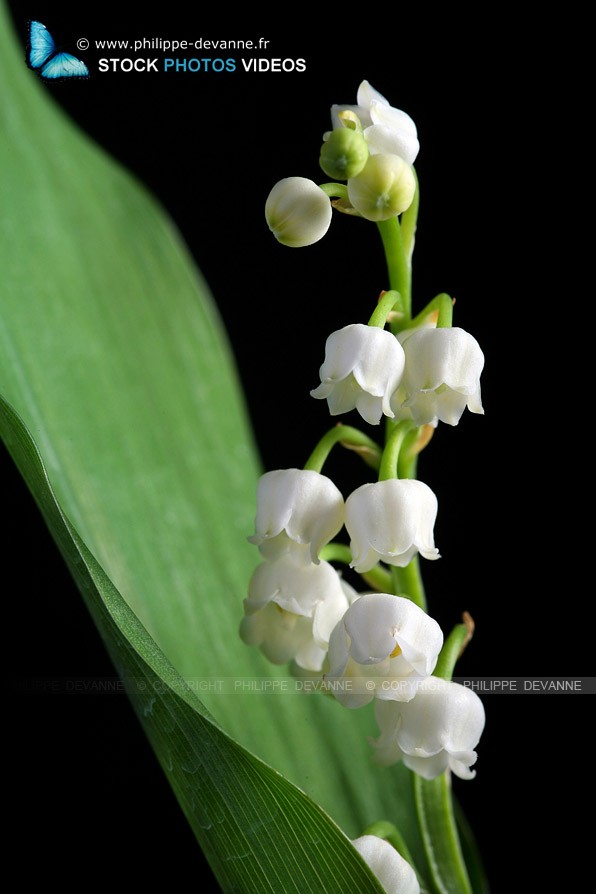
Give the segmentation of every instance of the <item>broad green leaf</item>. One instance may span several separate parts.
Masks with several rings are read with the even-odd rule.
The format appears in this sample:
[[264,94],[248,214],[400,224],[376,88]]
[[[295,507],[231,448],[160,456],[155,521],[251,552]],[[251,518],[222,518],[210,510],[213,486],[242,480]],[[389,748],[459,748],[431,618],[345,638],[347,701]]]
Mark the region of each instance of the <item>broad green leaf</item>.
[[[291,835],[310,834],[309,857],[297,861],[340,881],[354,861],[350,847],[315,805],[320,805],[350,838],[376,819],[389,818],[399,826],[422,866],[409,773],[400,767],[390,771],[374,768],[366,738],[376,731],[370,710],[345,711],[330,698],[206,694],[201,703],[192,695],[193,683],[211,676],[237,679],[285,674],[239,641],[238,628],[247,581],[256,563],[255,549],[245,542],[253,523],[255,486],[260,470],[232,357],[211,297],[171,221],[140,185],[87,139],[54,107],[39,81],[26,67],[1,8],[0,65],[4,93],[0,110],[0,264],[2,312],[0,322],[0,391],[31,434],[32,442],[7,415],[5,436],[80,584],[119,671],[130,679],[155,674],[167,681],[163,696],[151,707],[132,686],[131,696],[180,801],[223,886],[231,884],[231,861],[251,865],[243,881],[262,871],[273,891],[293,891],[294,866],[282,871],[282,861],[296,844]],[[235,834],[212,830],[231,807],[231,778],[241,795],[234,802]],[[273,818],[255,840],[253,822],[258,805]],[[32,445],[38,448],[58,505],[53,504]],[[317,890],[339,890],[333,880]],[[268,890],[261,878],[254,890]],[[270,771],[249,753],[275,768]]]
[[41,458],[25,428],[12,409],[0,398],[0,434],[15,457],[77,581],[114,662],[181,805],[198,836],[224,890],[301,892],[312,890],[343,893],[353,883],[360,892],[382,891],[339,830],[303,793],[224,734],[154,643],[79,537],[54,498]]

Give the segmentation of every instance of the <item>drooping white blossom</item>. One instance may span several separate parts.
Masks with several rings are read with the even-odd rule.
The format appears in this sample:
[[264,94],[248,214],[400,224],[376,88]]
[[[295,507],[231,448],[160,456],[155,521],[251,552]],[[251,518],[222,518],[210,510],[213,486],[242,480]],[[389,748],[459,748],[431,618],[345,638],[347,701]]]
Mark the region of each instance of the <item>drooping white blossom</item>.
[[320,671],[327,653],[329,638],[333,629],[348,608],[354,591],[341,578],[335,569],[327,562],[311,563],[309,546],[295,544],[288,540],[288,548],[273,559],[263,561],[255,570],[249,583],[248,598],[243,601],[245,614],[240,626],[240,635],[245,644],[258,646],[272,663],[281,664],[294,660],[299,666],[312,671]]
[[344,501],[341,492],[329,478],[316,471],[293,468],[266,472],[259,480],[257,488],[257,507],[255,523],[255,534],[247,539],[258,546],[264,555],[271,557],[284,548],[285,537],[299,544],[309,544],[311,560],[317,564],[319,551],[340,531],[344,522]]
[[317,184],[307,178],[299,177],[289,177],[281,180],[272,188],[266,201],[265,210],[266,221],[275,238],[281,243],[290,247],[305,247],[318,241],[325,235],[331,223],[332,211],[330,200]]
[[389,479],[363,485],[351,493],[345,504],[345,524],[351,538],[352,566],[360,573],[368,571],[380,560],[394,566],[405,567],[417,553],[428,559],[438,559],[440,554],[434,544],[434,526],[438,509],[438,503],[435,494],[425,483],[415,479]]
[[424,327],[405,331],[400,335],[406,358],[404,374],[399,387],[392,398],[391,405],[398,418],[412,418],[417,425],[427,424],[436,425],[440,420],[454,426],[458,423],[466,407],[473,413],[484,414],[481,399],[480,377],[484,364],[484,355],[476,339],[469,333],[459,327],[447,328]]
[[374,699],[407,701],[415,697],[419,686],[433,672],[443,641],[443,634],[437,622],[408,598],[382,593],[370,593],[362,596],[350,606],[332,632],[329,642],[328,663],[329,669],[325,676],[328,681],[350,680],[352,685],[343,687],[338,685],[332,689],[336,697],[345,707],[358,708]]
[[332,333],[327,340],[325,350],[325,359],[320,369],[321,384],[310,392],[313,397],[327,400],[331,415],[337,415],[356,409],[369,424],[378,424],[383,414],[393,418],[394,414],[390,404],[390,399],[400,383],[405,363],[403,348],[397,339],[387,330],[363,324],[351,324]]
[[364,835],[352,841],[353,845],[370,868],[387,894],[420,894],[420,887],[414,869],[390,843],[373,835]]
[[356,105],[333,105],[331,109],[332,125],[334,129],[342,125],[338,114],[345,109],[354,112],[358,117],[364,129],[364,134],[371,154],[394,154],[405,160],[409,165],[413,164],[418,154],[420,146],[415,123],[408,114],[399,109],[392,107],[386,98],[372,87],[365,79],[358,88]]
[[375,713],[380,732],[379,738],[373,742],[376,762],[386,767],[401,760],[407,767],[427,779],[435,778],[448,768],[461,779],[472,779],[476,772],[470,769],[477,759],[476,748],[484,728],[485,714],[482,701],[473,690],[460,684],[430,676],[419,686],[415,698],[408,703],[376,702]]

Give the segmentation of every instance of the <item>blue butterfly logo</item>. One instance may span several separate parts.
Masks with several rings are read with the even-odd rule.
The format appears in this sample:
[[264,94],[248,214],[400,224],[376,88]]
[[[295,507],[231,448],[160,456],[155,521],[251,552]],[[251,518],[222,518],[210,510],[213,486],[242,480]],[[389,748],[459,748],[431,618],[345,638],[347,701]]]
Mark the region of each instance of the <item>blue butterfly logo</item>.
[[37,21],[32,21],[30,25],[28,55],[27,59],[30,67],[35,70],[40,70],[41,76],[50,79],[56,79],[74,77],[89,77],[89,70],[83,62],[71,54],[57,51],[56,45],[51,35],[45,26]]

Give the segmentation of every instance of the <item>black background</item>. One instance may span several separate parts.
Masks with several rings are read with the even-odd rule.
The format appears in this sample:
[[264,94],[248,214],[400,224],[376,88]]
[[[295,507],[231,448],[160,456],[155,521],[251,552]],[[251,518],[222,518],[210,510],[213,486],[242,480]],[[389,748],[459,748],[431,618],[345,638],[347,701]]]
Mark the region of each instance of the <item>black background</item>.
[[[10,4],[24,54],[28,19],[42,20],[63,48],[83,58],[92,70],[90,80],[42,85],[85,131],[153,191],[176,222],[214,294],[234,349],[265,468],[300,466],[329,423],[325,403],[310,399],[328,333],[350,322],[365,321],[386,280],[381,250],[374,226],[336,215],[327,238],[305,250],[277,246],[264,223],[263,208],[268,191],[279,178],[296,174],[324,181],[317,163],[321,135],[328,126],[331,102],[352,102],[363,77],[416,120],[422,147],[417,163],[422,198],[414,266],[414,299],[419,310],[439,290],[456,296],[455,323],[474,333],[485,351],[484,418],[466,414],[457,428],[440,426],[419,470],[440,498],[436,537],[443,559],[423,565],[432,614],[447,628],[466,610],[474,616],[478,632],[457,670],[468,675],[570,676],[590,673],[580,641],[589,635],[575,609],[568,553],[572,537],[564,500],[569,484],[556,478],[561,442],[558,368],[553,361],[553,320],[548,297],[563,268],[553,241],[552,219],[557,167],[545,147],[555,73],[549,52],[505,9],[481,21],[447,12],[442,17],[361,10],[360,19],[300,20],[286,12],[282,23],[263,16],[193,13],[171,4],[159,15],[136,17],[102,4],[68,16],[54,4]],[[114,672],[84,605],[11,462],[3,451],[0,469],[6,517],[19,519],[5,535],[6,559],[18,582],[7,600],[8,711],[11,732],[6,791],[14,841],[32,854],[21,869],[28,880],[59,879],[65,890],[80,890],[73,855],[100,884],[122,872],[126,881],[208,884],[209,872],[126,698],[23,693],[26,680],[112,676]],[[566,845],[549,850],[555,824],[559,843],[574,834],[570,825],[559,826],[567,808],[568,775],[581,748],[583,719],[592,708],[590,696],[487,696],[487,721],[474,782],[456,782],[457,792],[474,826],[495,892],[525,889],[526,882],[512,881],[512,851],[525,878],[550,877],[564,866]],[[305,73],[98,73],[97,59],[129,53],[75,50],[77,38],[194,37],[234,39],[263,36],[271,40],[265,58],[305,59]],[[351,457],[334,466],[347,494],[355,466]],[[175,55],[204,58],[215,54],[194,51]],[[223,58],[250,54],[227,50]]]

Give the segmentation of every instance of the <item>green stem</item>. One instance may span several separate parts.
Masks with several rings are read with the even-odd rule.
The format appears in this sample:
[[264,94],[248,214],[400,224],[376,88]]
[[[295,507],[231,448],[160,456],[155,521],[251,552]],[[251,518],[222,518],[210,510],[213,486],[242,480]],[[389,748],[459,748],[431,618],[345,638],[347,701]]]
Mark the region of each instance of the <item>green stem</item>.
[[377,304],[375,309],[368,322],[369,326],[384,328],[389,314],[398,303],[400,312],[402,308],[402,303],[400,294],[394,290],[390,290],[383,293]]
[[397,216],[377,223],[383,244],[388,271],[390,288],[400,293],[403,303],[404,323],[408,323],[411,317],[411,271],[405,256],[400,224]]
[[420,829],[434,887],[437,894],[473,894],[461,848],[454,813],[451,795],[450,779],[445,772],[435,779],[427,780],[413,773],[414,794]]
[[392,592],[392,581],[391,574],[378,564],[366,572],[359,572],[364,581],[376,591],[388,594]]
[[413,328],[423,324],[432,313],[437,312],[437,328],[449,328],[452,326],[453,310],[453,299],[446,293],[441,293],[434,297],[416,317],[411,320],[410,327]]
[[[450,785],[446,772],[434,780],[425,780],[413,773],[415,798],[421,832],[436,894],[473,894],[460,845],[454,816]],[[419,188],[417,183],[414,200],[408,210],[401,215],[401,226],[398,217],[378,223],[386,258],[390,288],[400,293],[402,301],[403,317],[392,324],[394,334],[406,328],[422,324],[433,311],[437,313],[437,328],[452,326],[453,303],[449,295],[442,293],[431,300],[424,310],[412,320],[411,268],[419,204]],[[413,438],[404,439],[412,427],[404,428],[399,424],[386,427],[386,443],[379,470],[379,481],[400,476],[415,477],[418,457],[407,449],[413,445]],[[391,567],[392,591],[407,596],[425,611],[426,602],[418,555],[405,568]],[[454,629],[445,643],[435,670],[435,675],[450,679],[458,656],[470,633],[467,625],[461,624]],[[375,826],[369,828],[368,833],[387,838],[405,858],[410,859],[402,850],[403,842],[397,830],[385,829],[385,824],[379,824],[375,832]]]
[[388,435],[381,459],[378,480],[381,481],[396,478],[398,473],[398,462],[401,448],[406,437],[412,427],[412,422],[409,420],[402,420],[396,424]]
[[402,568],[393,566],[392,572],[394,591],[396,595],[404,595],[425,611],[427,608],[425,592],[419,565],[419,557],[415,556],[408,565]]
[[404,255],[411,271],[411,269],[418,215],[420,195],[418,179],[414,168],[412,168],[416,181],[416,189],[413,201],[409,208],[401,215],[401,225],[403,248]]
[[319,184],[319,186],[329,198],[340,198],[349,201],[347,186],[341,183],[329,182],[331,183]]
[[305,464],[304,469],[320,472],[332,448],[338,443],[343,443],[353,448],[360,448],[380,455],[379,445],[356,428],[349,426],[338,424],[321,438]]
[[447,680],[451,680],[456,663],[462,651],[471,637],[473,629],[473,623],[468,615],[464,615],[469,619],[468,623],[459,624],[455,626],[444,643],[438,658],[436,666],[433,673],[434,676]]
[[398,478],[416,478],[417,470],[418,453],[411,450],[419,436],[420,429],[416,428],[409,432],[405,440],[399,455],[397,468],[398,472]]

